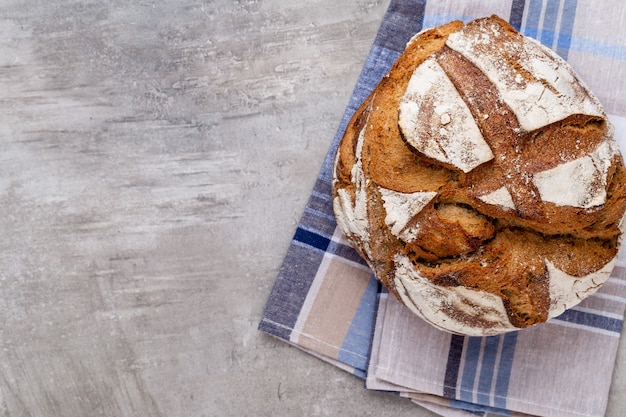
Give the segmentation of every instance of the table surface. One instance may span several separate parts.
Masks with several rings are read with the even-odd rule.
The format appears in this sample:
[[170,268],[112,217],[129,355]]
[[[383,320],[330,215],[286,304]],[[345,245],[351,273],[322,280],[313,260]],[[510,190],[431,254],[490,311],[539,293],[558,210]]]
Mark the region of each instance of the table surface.
[[[265,0],[165,1],[33,1],[26,7],[17,0],[0,0],[0,316],[0,412],[7,416],[364,416],[368,415],[433,416],[404,399],[363,389],[363,381],[256,330],[258,321],[317,174],[389,1],[359,0],[353,2]],[[618,416],[626,406],[626,345],[621,343],[608,416]]]

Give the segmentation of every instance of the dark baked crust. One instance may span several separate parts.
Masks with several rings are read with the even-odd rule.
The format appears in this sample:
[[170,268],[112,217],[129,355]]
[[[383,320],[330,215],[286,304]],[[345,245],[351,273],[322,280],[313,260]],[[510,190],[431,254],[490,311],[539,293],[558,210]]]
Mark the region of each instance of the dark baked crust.
[[[614,153],[606,178],[606,201],[601,205],[587,208],[559,205],[542,200],[528,176],[511,175],[515,170],[510,165],[514,159],[524,159],[528,173],[543,171],[589,154],[611,135],[607,119],[596,115],[575,114],[531,132],[521,129],[514,114],[500,98],[497,90],[487,76],[465,58],[445,45],[447,37],[465,26],[460,21],[451,23],[425,31],[412,40],[389,73],[353,116],[338,151],[334,172],[334,199],[340,189],[357,201],[353,171],[357,161],[364,175],[367,206],[367,237],[346,231],[347,237],[370,265],[383,284],[401,300],[399,290],[395,282],[396,268],[394,257],[398,254],[408,257],[419,275],[442,287],[463,287],[492,294],[501,298],[512,326],[521,328],[548,320],[551,303],[546,260],[568,275],[582,277],[599,270],[616,257],[621,236],[620,223],[626,209],[626,173],[620,153]],[[482,134],[496,157],[468,172],[425,156],[407,143],[398,126],[398,107],[415,68],[431,57],[435,57],[465,102],[471,101],[470,108]],[[418,225],[415,239],[408,242],[394,235],[385,220],[388,215],[380,188],[402,193],[437,192],[436,196],[406,226]],[[504,185],[510,190],[516,210],[487,203],[479,197]],[[502,20],[493,16],[484,20],[502,27],[509,38],[522,36]],[[363,133],[360,160],[356,156],[358,138]],[[345,216],[340,207],[337,217]]]

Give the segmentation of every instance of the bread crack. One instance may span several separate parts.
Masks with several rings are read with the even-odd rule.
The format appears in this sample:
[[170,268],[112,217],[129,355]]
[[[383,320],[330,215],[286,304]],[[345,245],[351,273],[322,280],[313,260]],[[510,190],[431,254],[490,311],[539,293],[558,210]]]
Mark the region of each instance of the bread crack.
[[[525,40],[497,16],[468,23],[456,22],[418,35],[350,122],[336,159],[333,181],[334,197],[356,202],[352,171],[356,164],[365,179],[359,203],[367,215],[349,237],[385,286],[413,311],[446,330],[479,335],[498,333],[542,322],[570,307],[603,283],[616,258],[622,232],[620,226],[626,207],[626,168],[614,142],[612,130],[599,103],[556,56]],[[341,213],[346,204],[336,204],[340,227],[350,220],[351,212]],[[571,74],[572,85],[565,84]],[[498,59],[485,62],[492,55]]]

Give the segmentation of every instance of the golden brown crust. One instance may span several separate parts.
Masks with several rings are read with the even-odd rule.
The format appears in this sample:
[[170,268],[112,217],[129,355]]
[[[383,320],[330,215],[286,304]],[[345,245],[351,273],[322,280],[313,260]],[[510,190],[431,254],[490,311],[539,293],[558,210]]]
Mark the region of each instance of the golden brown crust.
[[[500,97],[499,91],[491,80],[464,56],[445,45],[447,37],[465,26],[460,22],[453,22],[420,34],[409,43],[406,50],[372,94],[354,114],[339,148],[334,173],[334,198],[338,198],[338,189],[346,190],[353,202],[357,199],[354,177],[354,169],[361,169],[366,182],[363,191],[367,197],[367,239],[351,234],[347,236],[390,292],[401,298],[396,283],[396,266],[395,257],[399,254],[408,258],[419,275],[440,287],[462,287],[491,294],[501,298],[511,324],[516,327],[526,327],[547,320],[551,306],[549,264],[572,277],[583,277],[599,270],[616,257],[621,234],[620,223],[626,209],[626,173],[620,153],[611,154],[605,184],[591,185],[606,188],[606,201],[602,204],[583,208],[543,201],[532,176],[593,153],[611,135],[606,116],[575,114],[528,133],[522,129],[512,110]],[[398,107],[416,67],[434,57],[469,108],[485,140],[493,152],[495,158],[467,172],[427,156],[408,144],[398,125]],[[409,195],[421,192],[437,193],[435,197],[407,222],[403,230],[415,230],[410,239],[401,239],[391,232],[390,217],[381,189]],[[484,196],[497,189],[508,189],[515,208],[486,202]],[[507,37],[516,38],[522,36],[498,17],[487,18],[502,27]],[[531,80],[537,76],[520,68],[519,73]],[[524,165],[524,175],[520,175],[520,160]],[[362,151],[357,157],[360,136]]]
[[415,40],[409,43],[406,50],[394,64],[388,77],[383,78],[376,90],[372,106],[375,111],[370,115],[369,130],[365,144],[366,149],[372,160],[385,160],[386,164],[368,164],[364,166],[365,175],[381,186],[398,191],[405,192],[419,191],[422,182],[413,180],[415,176],[419,177],[423,180],[430,178],[436,185],[448,183],[451,173],[437,166],[429,167],[418,163],[420,156],[415,154],[401,141],[396,140],[401,137],[398,125],[398,105],[415,67],[433,54],[442,49],[448,35],[463,26],[462,22],[455,21],[448,24],[424,32]]

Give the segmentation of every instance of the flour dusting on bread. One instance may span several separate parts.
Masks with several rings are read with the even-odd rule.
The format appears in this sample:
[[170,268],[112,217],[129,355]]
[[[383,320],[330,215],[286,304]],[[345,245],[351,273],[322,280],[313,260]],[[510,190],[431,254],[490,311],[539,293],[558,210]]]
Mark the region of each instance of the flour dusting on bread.
[[572,114],[583,114],[604,117],[604,113],[600,104],[581,82],[569,65],[549,49],[529,38],[520,36],[509,36],[506,27],[499,25],[493,25],[488,19],[468,26],[448,37],[447,46],[463,55],[484,72],[497,87],[503,99],[513,110],[522,128],[528,132],[561,120]]
[[457,167],[466,173],[483,163],[493,159],[493,153],[485,141],[469,109],[446,74],[436,61],[432,57],[416,68],[413,74],[399,106],[399,119],[398,124],[407,142],[421,153],[436,160]]
[[349,123],[335,160],[333,184],[334,208],[338,225],[386,288],[412,311],[437,328],[454,333],[477,336],[491,335],[529,327],[551,319],[595,292],[607,280],[616,262],[626,210],[626,169],[613,135],[613,130],[600,103],[564,60],[532,39],[525,38],[503,20],[495,16],[463,24],[457,21],[418,33],[408,44],[404,52]]

